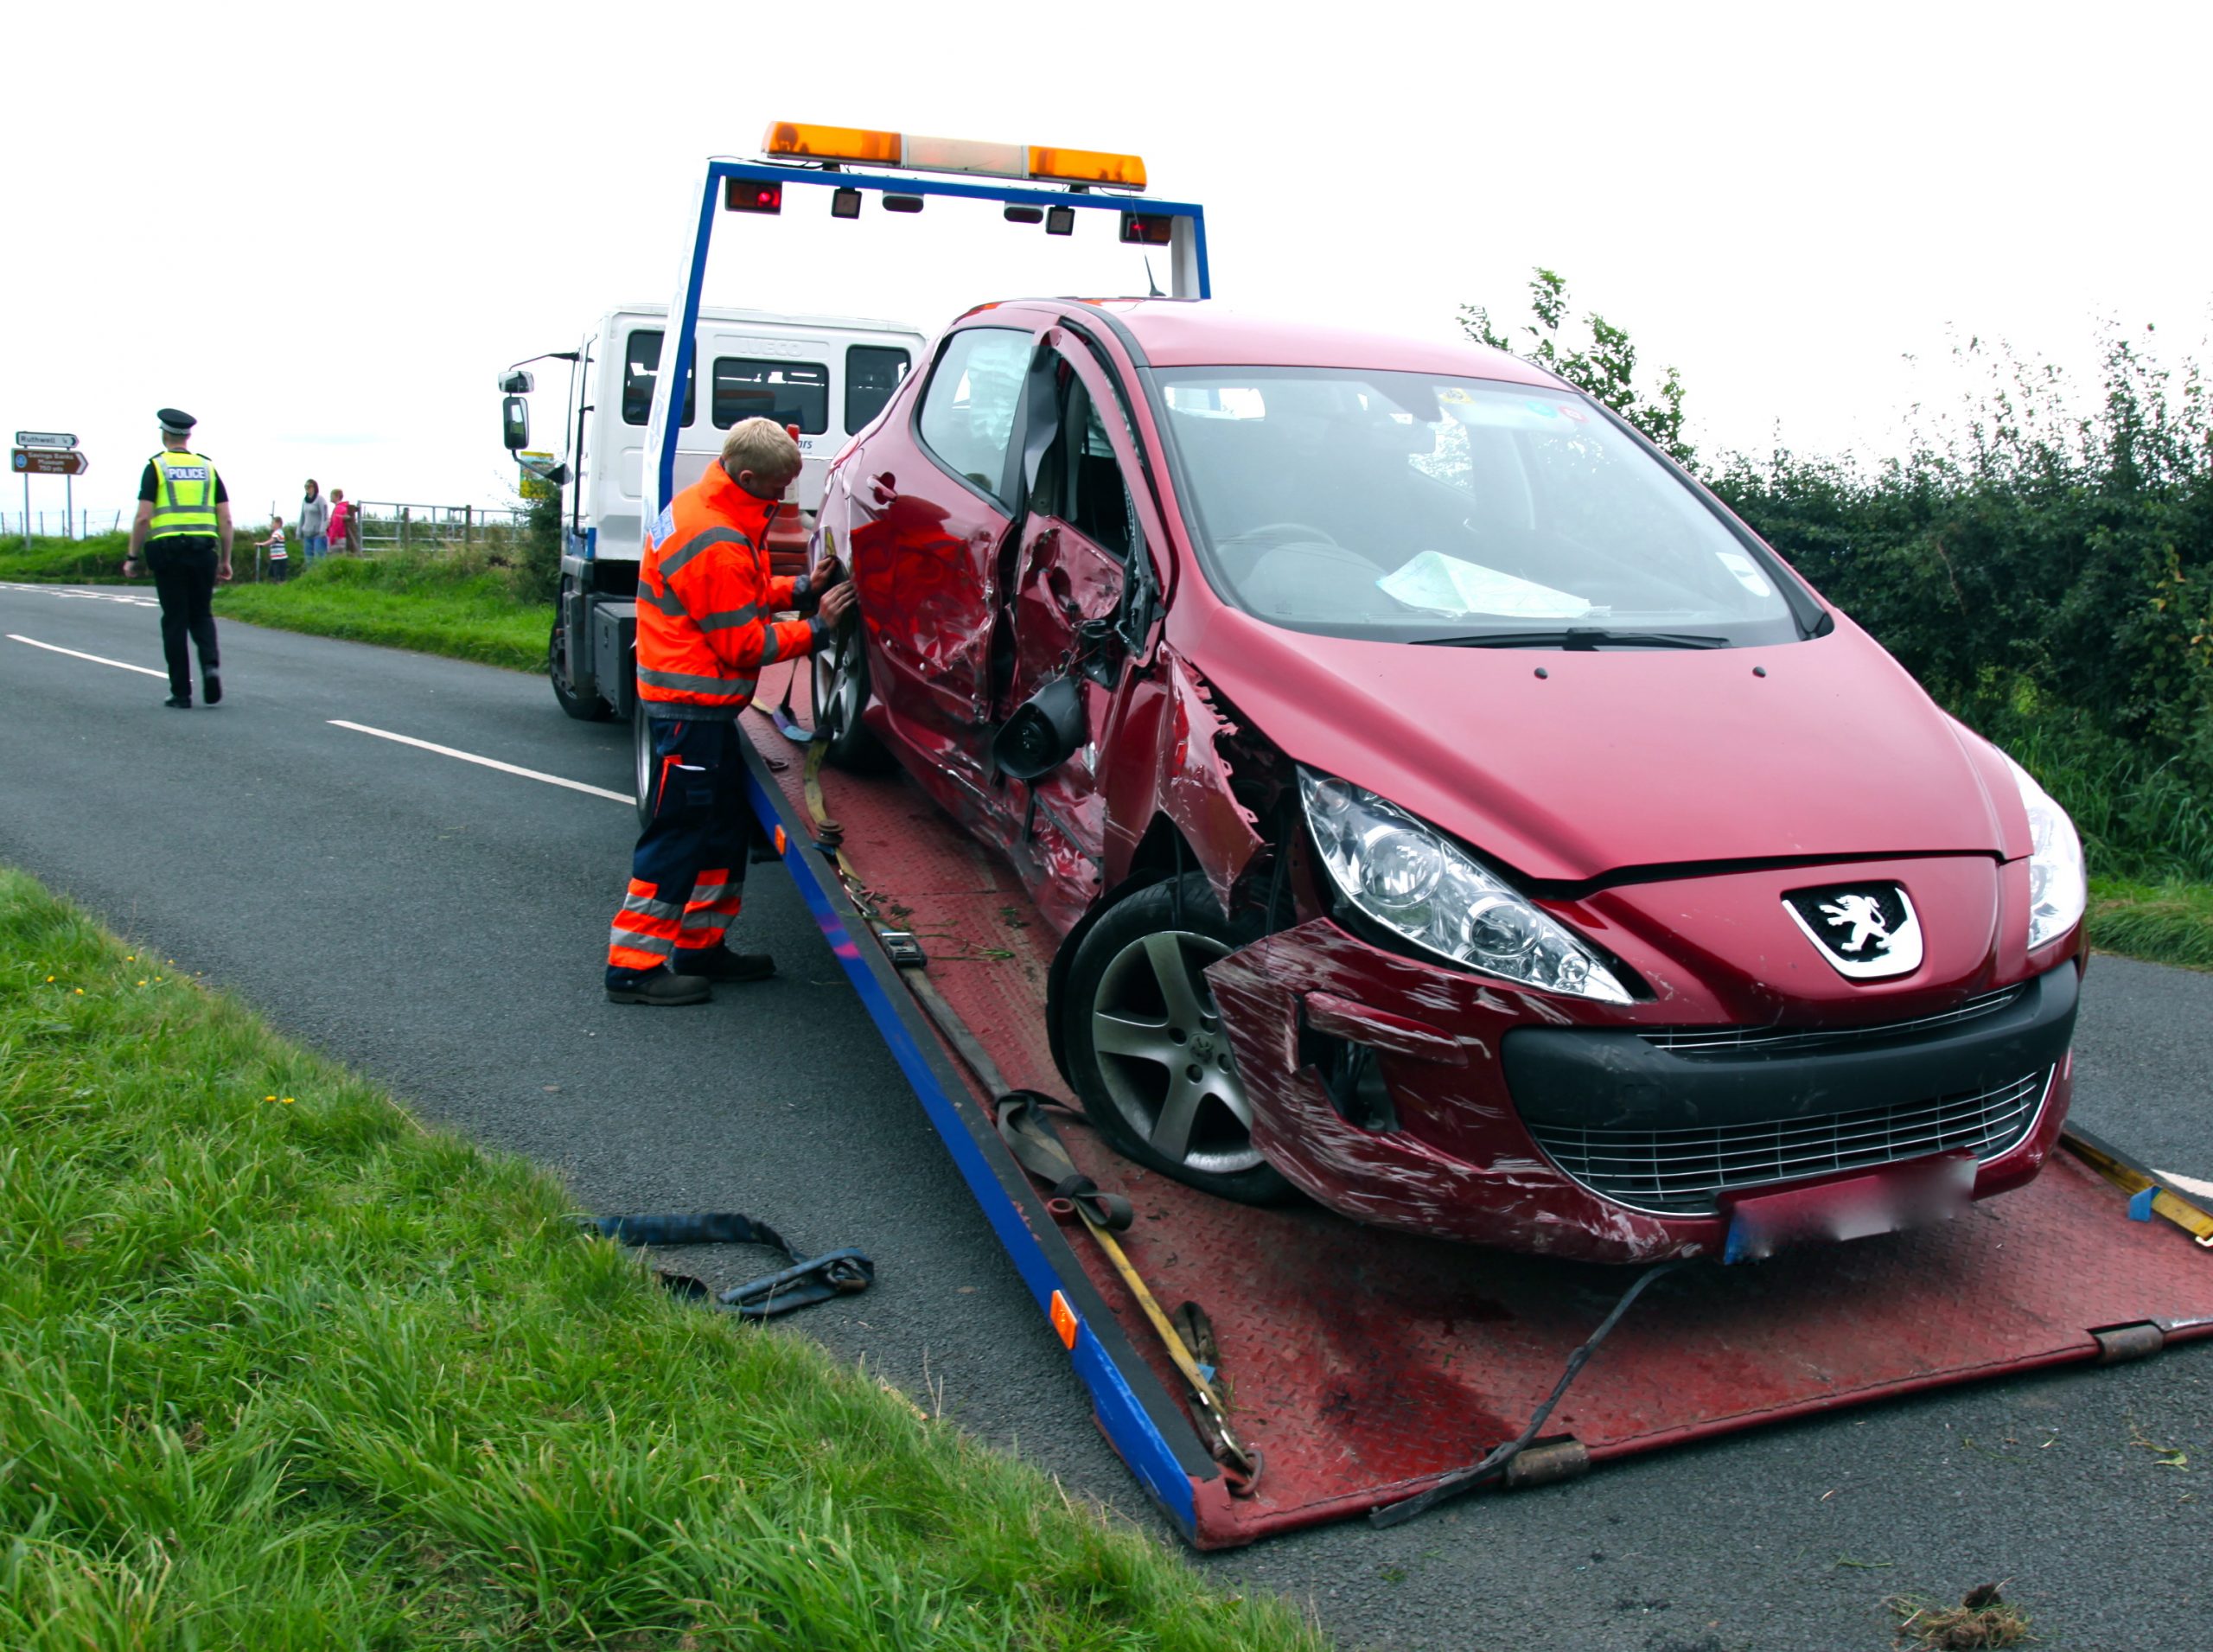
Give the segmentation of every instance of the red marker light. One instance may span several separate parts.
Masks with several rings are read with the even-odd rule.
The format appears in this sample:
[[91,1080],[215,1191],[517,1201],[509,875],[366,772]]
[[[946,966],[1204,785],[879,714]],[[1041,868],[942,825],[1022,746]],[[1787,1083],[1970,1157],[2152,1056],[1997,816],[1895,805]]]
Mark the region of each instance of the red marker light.
[[781,186],[780,182],[766,182],[731,177],[725,182],[725,210],[767,214],[781,214]]
[[1174,219],[1169,214],[1126,212],[1121,215],[1120,239],[1123,243],[1166,246],[1171,243]]

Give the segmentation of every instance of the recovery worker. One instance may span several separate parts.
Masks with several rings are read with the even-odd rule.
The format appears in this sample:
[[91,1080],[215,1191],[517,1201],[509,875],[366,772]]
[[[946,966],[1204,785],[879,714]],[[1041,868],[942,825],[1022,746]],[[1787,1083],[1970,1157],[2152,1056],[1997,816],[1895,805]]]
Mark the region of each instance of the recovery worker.
[[[798,577],[771,577],[767,545],[768,524],[802,463],[794,432],[766,418],[740,421],[698,482],[676,496],[646,532],[639,578],[636,635],[637,690],[652,731],[651,818],[636,843],[628,891],[612,925],[605,980],[610,1002],[674,1005],[706,1001],[712,980],[751,981],[774,973],[768,956],[731,953],[723,941],[738,911],[752,829],[737,727],[764,667],[817,651],[853,601],[853,589],[827,557]],[[775,615],[795,609],[810,616],[781,621]]]

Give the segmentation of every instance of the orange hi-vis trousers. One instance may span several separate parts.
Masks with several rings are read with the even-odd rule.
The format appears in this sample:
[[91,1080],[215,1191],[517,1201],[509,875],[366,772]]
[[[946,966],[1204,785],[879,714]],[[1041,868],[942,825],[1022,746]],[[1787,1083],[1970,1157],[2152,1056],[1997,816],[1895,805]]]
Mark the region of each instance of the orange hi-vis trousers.
[[650,725],[654,739],[652,816],[637,841],[627,892],[610,928],[607,984],[622,987],[665,964],[686,973],[688,961],[723,944],[725,930],[742,909],[742,888],[751,836],[750,815],[743,794],[736,726],[727,721],[654,721]]

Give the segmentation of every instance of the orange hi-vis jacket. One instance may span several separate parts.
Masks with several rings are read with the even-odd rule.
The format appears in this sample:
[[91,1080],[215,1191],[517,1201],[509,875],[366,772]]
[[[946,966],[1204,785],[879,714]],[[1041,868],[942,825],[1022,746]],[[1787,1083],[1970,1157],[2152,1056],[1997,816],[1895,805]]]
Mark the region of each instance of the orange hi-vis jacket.
[[638,693],[649,717],[665,719],[732,720],[751,702],[761,668],[780,660],[794,660],[810,653],[820,628],[815,621],[774,619],[806,593],[806,577],[775,577],[768,571],[767,529],[779,501],[757,498],[740,488],[717,461],[711,462],[699,482],[679,494],[652,524],[645,537],[637,595],[636,658]]

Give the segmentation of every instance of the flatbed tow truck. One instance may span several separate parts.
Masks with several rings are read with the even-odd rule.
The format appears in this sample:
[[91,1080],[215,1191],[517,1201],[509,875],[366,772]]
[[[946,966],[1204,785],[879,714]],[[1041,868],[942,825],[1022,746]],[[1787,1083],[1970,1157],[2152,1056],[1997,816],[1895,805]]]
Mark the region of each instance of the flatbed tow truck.
[[[825,775],[806,726],[807,673],[795,667],[789,689],[771,672],[745,727],[751,804],[838,959],[1090,1396],[1098,1426],[1187,1541],[1215,1549],[1336,1519],[1406,1511],[1524,1432],[1621,1298],[1627,1271],[1483,1250],[1357,1224],[1309,1204],[1264,1209],[1227,1202],[1120,1159],[1078,1121],[1057,1125],[1075,1170],[1132,1202],[1128,1228],[1096,1245],[1081,1202],[1039,1190],[998,1127],[1001,1100],[1017,1090],[1062,1091],[1046,1035],[1051,931],[1014,877],[902,776]],[[2112,1148],[2073,1131],[2036,1182],[1938,1226],[1782,1253],[1754,1265],[1687,1265],[1655,1284],[1528,1443],[1489,1483],[1511,1487],[1565,1478],[1614,1458],[1917,1391],[2060,1365],[2120,1363],[2213,1334],[2213,1216]],[[917,174],[947,157],[886,154],[884,173],[799,161],[710,161],[702,188],[696,243],[672,309],[681,355],[657,385],[650,438],[658,509],[675,491],[668,399],[686,380],[707,246],[722,205],[807,189],[964,196],[1036,212],[1122,211],[1126,238],[1167,246],[1177,297],[1208,294],[1202,209],[1185,202],[1132,201],[1097,191]]]

